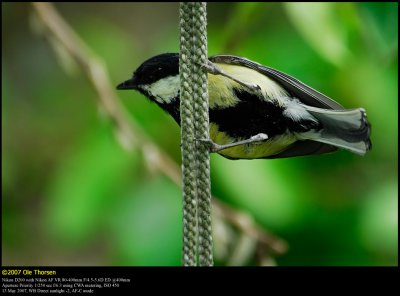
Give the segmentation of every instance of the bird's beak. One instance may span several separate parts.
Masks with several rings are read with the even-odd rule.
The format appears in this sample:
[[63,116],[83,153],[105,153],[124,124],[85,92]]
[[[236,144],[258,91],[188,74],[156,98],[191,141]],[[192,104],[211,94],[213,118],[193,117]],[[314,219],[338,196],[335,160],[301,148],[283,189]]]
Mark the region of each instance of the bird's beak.
[[137,88],[137,84],[135,83],[133,78],[130,79],[125,81],[121,83],[117,86],[117,89],[122,90],[131,89],[135,89]]

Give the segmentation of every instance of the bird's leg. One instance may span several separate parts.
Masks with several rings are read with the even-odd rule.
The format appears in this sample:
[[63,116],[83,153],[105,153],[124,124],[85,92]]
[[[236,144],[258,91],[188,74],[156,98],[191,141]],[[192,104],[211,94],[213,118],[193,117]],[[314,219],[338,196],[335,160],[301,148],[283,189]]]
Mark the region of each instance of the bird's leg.
[[202,142],[207,145],[209,146],[209,151],[212,152],[218,152],[225,149],[238,146],[241,145],[264,141],[268,139],[268,135],[261,133],[260,133],[248,139],[223,145],[220,145],[215,143],[210,139],[195,139],[198,141]]
[[252,84],[241,81],[227,74],[215,64],[208,60],[207,59],[207,64],[203,65],[203,66],[207,71],[209,73],[215,75],[220,75],[228,78],[247,88],[251,91],[253,92],[257,92],[261,91],[261,90],[260,86],[256,84]]

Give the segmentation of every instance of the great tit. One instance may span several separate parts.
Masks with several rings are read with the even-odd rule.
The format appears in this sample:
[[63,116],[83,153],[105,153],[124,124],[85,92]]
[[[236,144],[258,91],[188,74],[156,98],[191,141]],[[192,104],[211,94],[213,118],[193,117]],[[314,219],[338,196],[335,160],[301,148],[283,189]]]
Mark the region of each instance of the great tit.
[[[341,148],[362,155],[371,149],[370,133],[371,129],[364,108],[345,109],[338,103],[287,74],[241,57],[226,55],[218,55],[209,58],[208,75],[210,135],[211,142],[222,148],[218,149],[219,154],[230,159],[238,159],[281,158],[329,153]],[[151,58],[140,65],[133,74],[132,78],[118,85],[116,89],[135,89],[141,93],[168,113],[180,125],[180,96],[179,53],[165,53]]]

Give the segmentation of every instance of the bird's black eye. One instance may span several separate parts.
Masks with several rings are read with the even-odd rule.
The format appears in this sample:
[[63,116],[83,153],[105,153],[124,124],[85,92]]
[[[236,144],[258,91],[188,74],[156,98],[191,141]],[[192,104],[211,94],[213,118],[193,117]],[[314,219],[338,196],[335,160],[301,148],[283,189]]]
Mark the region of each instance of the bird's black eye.
[[151,80],[157,80],[162,76],[163,68],[161,67],[156,68],[148,77]]
[[161,74],[162,72],[162,68],[160,67],[156,69],[155,69],[153,73],[152,74],[153,76],[157,76]]

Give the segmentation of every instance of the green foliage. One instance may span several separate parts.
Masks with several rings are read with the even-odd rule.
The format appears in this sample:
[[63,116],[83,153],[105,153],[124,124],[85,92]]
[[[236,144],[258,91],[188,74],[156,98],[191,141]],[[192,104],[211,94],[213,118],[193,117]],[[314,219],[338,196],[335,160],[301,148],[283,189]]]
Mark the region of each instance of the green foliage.
[[122,200],[113,211],[114,215],[110,224],[110,238],[115,244],[115,249],[114,254],[115,258],[113,263],[119,265],[152,265],[156,266],[181,265],[182,233],[181,235],[182,221],[181,198],[180,200],[181,191],[170,181],[163,178],[158,178],[144,183],[134,190],[122,196]]
[[351,29],[338,14],[339,9],[343,10],[347,9],[346,5],[335,3],[284,3],[289,17],[298,31],[305,39],[312,48],[324,59],[336,66],[342,66],[349,57],[350,53],[345,38],[347,28]]
[[[239,55],[287,72],[350,108],[364,107],[372,124],[373,149],[365,158],[343,151],[325,156],[277,160],[231,161],[214,154],[211,161],[212,192],[220,199],[247,212],[266,229],[287,241],[290,247],[288,253],[277,259],[277,265],[397,265],[398,231],[398,173],[398,3],[209,3],[209,55],[223,53]],[[2,186],[3,199],[2,228],[3,264],[37,265],[56,265],[71,262],[82,265],[180,265],[182,213],[180,189],[164,176],[154,173],[138,151],[126,152],[118,145],[109,122],[105,122],[99,114],[95,93],[81,71],[66,71],[46,41],[33,34],[29,26],[30,4],[3,3],[2,98]],[[62,15],[105,62],[115,85],[128,77],[143,60],[157,53],[178,51],[178,5],[170,3],[140,3],[100,4],[65,3],[56,5]],[[119,96],[131,114],[154,142],[180,164],[179,129],[173,120],[139,94],[132,92],[120,92]],[[71,62],[62,57],[61,61],[70,69]]]
[[138,164],[138,158],[136,154],[129,155],[120,147],[111,134],[104,137],[104,133],[111,132],[107,129],[91,131],[90,136],[77,148],[77,152],[63,163],[60,164],[60,170],[55,173],[48,192],[46,195],[47,199],[46,208],[44,214],[44,228],[58,241],[68,247],[75,245],[79,245],[88,241],[92,235],[96,235],[110,215],[110,208],[122,193],[125,186],[135,187],[139,174],[134,170]]

